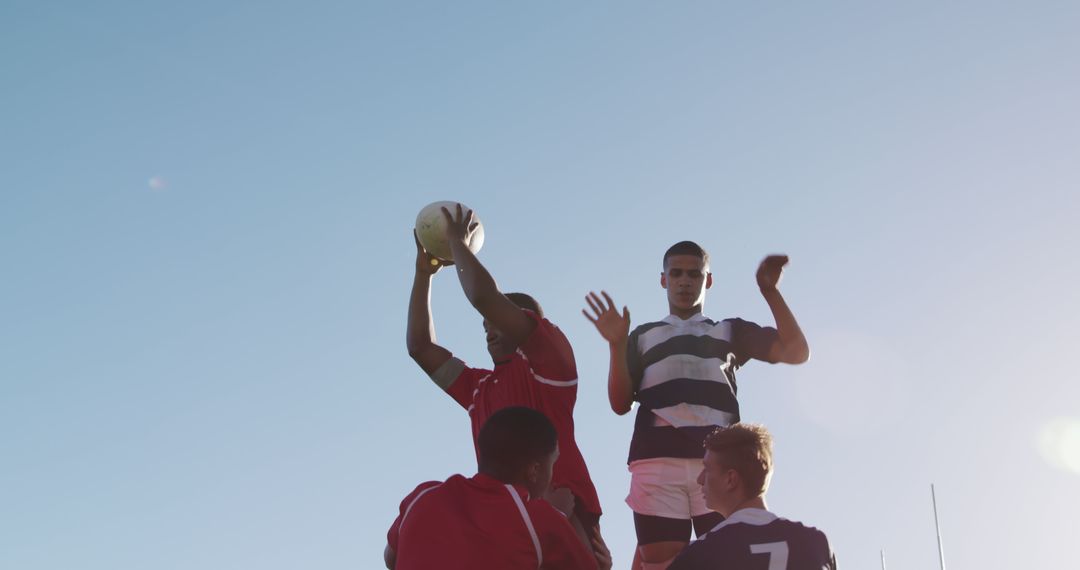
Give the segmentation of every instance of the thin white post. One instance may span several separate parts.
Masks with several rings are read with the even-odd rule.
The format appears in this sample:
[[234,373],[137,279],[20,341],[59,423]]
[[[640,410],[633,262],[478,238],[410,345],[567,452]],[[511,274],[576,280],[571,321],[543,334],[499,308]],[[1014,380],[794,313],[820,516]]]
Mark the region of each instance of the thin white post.
[[931,488],[935,525],[939,555],[940,570],[945,570],[945,561],[943,551],[943,544],[940,527],[936,502],[936,495],[933,484],[931,484]]

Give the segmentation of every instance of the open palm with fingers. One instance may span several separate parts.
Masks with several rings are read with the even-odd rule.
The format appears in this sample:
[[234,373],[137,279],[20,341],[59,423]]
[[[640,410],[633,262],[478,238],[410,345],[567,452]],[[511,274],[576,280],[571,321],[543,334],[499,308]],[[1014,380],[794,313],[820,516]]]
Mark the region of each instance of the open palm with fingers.
[[441,210],[447,222],[446,233],[448,240],[459,241],[467,245],[471,243],[474,234],[479,226],[472,210],[467,209],[463,212],[462,204],[458,203],[453,213],[444,206]]
[[590,292],[585,298],[591,312],[585,309],[581,311],[589,321],[593,323],[604,339],[611,343],[620,342],[626,339],[629,333],[630,321],[630,314],[627,307],[623,307],[621,314],[615,307],[613,300],[606,292],[602,291],[603,299],[594,292]]

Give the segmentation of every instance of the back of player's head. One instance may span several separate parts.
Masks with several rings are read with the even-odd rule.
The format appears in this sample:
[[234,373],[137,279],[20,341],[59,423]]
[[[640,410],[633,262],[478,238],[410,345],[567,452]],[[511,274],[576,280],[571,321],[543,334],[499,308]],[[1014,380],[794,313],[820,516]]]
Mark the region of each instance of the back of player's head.
[[479,454],[479,471],[504,482],[517,483],[516,479],[534,462],[541,461],[556,450],[557,434],[553,425],[543,413],[529,408],[521,407],[508,407],[500,410],[491,415],[481,428],[477,442]]
[[519,307],[533,312],[539,317],[543,318],[543,312],[538,302],[531,296],[527,294],[518,292],[514,292],[510,293],[506,293],[505,296]]
[[750,496],[763,496],[767,490],[773,466],[772,449],[772,437],[764,425],[737,423],[729,426],[718,428],[708,435],[704,442],[705,448],[716,456],[720,464],[736,471],[745,485],[746,491]]
[[709,264],[709,254],[699,245],[692,241],[681,241],[671,246],[665,253],[663,259],[663,266],[666,270],[668,260],[670,257],[678,255],[691,255],[702,259],[703,263],[703,267],[708,268]]

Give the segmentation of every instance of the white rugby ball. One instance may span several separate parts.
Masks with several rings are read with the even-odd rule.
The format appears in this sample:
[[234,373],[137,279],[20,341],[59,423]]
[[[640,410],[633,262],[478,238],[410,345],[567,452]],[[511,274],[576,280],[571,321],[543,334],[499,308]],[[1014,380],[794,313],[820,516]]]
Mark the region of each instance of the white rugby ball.
[[[432,256],[447,261],[452,261],[452,255],[446,235],[447,221],[441,209],[445,207],[452,216],[456,215],[456,209],[458,202],[448,201],[438,201],[425,206],[419,213],[416,219],[415,228],[422,247]],[[484,228],[478,216],[473,212],[473,221],[479,225],[469,239],[468,247],[473,253],[477,253],[482,247],[484,240]],[[462,212],[464,216],[470,209],[462,203]]]

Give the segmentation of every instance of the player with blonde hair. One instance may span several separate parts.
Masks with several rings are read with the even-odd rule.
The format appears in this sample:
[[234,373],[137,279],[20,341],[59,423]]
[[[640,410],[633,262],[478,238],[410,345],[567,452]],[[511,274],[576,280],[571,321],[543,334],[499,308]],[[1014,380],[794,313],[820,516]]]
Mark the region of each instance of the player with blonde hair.
[[722,522],[685,548],[669,566],[669,570],[709,570],[728,569],[751,570],[836,570],[836,560],[826,535],[818,529],[779,517],[768,510],[765,499],[773,469],[772,437],[764,426],[738,423],[730,426],[718,428],[706,437],[703,467],[697,481],[702,485],[707,506],[724,517]]

